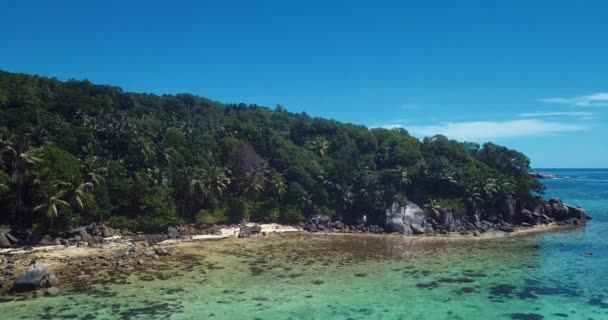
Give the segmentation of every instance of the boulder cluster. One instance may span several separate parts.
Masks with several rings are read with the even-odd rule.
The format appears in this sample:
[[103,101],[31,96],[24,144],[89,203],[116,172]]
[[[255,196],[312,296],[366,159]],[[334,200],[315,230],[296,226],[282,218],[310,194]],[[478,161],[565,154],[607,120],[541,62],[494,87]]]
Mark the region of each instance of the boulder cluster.
[[567,205],[560,199],[554,198],[534,210],[523,208],[518,211],[516,201],[512,199],[505,199],[492,208],[488,209],[478,208],[469,214],[458,215],[450,208],[440,208],[438,216],[430,217],[416,204],[412,202],[402,205],[395,203],[385,211],[384,226],[370,225],[360,221],[353,225],[347,225],[338,220],[333,220],[328,216],[316,216],[311,218],[304,224],[303,229],[310,232],[326,232],[330,231],[343,232],[362,232],[381,233],[385,232],[412,235],[457,233],[462,234],[479,235],[492,230],[507,232],[513,232],[515,227],[530,227],[552,223],[560,225],[584,223],[592,218],[581,208]]
[[385,231],[383,227],[376,225],[368,225],[363,219],[356,222],[355,224],[351,225],[346,224],[339,220],[335,220],[331,217],[326,215],[320,215],[309,218],[302,226],[303,230],[310,232],[327,232],[331,231],[348,232],[359,232],[382,233]]

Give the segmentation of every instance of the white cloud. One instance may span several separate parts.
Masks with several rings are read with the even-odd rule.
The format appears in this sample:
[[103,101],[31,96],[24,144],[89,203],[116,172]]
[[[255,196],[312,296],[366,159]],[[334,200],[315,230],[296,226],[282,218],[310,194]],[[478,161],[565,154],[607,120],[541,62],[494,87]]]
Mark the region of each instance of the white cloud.
[[516,116],[526,118],[553,117],[560,116],[572,117],[576,117],[582,120],[588,120],[595,119],[598,113],[588,112],[571,112],[553,111],[551,112],[533,112],[521,113]]
[[600,92],[593,94],[582,96],[567,98],[560,97],[556,97],[541,99],[542,102],[556,104],[564,104],[583,107],[600,106],[608,106],[608,92]]
[[381,127],[390,128],[403,127],[413,134],[420,136],[432,136],[438,134],[444,135],[452,139],[463,140],[485,140],[493,138],[523,137],[530,136],[538,136],[552,134],[585,130],[586,126],[579,124],[546,121],[537,119],[523,119],[521,120],[495,121],[450,122],[443,123],[439,125],[417,126],[409,126],[405,127],[398,124],[388,124]]

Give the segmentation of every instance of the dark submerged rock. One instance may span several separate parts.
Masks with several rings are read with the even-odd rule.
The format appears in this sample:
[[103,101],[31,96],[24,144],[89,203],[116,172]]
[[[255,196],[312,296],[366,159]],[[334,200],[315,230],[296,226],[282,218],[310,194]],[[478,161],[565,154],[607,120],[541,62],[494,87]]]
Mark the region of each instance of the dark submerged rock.
[[24,273],[17,277],[13,284],[12,291],[17,292],[22,292],[34,290],[38,288],[48,288],[56,286],[59,282],[56,276],[53,272],[48,271],[42,264],[33,264],[27,268],[27,269]]

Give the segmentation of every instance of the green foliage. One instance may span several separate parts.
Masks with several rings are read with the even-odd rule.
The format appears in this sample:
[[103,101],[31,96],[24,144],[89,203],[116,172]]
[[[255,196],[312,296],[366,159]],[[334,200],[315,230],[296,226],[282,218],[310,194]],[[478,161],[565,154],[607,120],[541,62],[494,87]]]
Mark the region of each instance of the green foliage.
[[287,206],[289,207],[284,208],[280,215],[280,216],[279,220],[284,223],[289,224],[296,224],[304,221],[305,217],[303,213],[298,208],[291,206]]
[[229,219],[227,215],[227,208],[216,208],[218,209],[213,209],[201,210],[197,213],[195,221],[199,224],[224,224],[229,222]]
[[466,208],[465,204],[462,199],[458,198],[446,198],[442,199],[436,199],[434,204],[441,208],[447,208],[452,209],[453,214],[456,216],[462,216],[466,214]]
[[224,104],[188,94],[158,96],[151,94],[126,93],[120,88],[74,80],[63,82],[58,80],[0,71],[0,213],[0,223],[19,223],[59,229],[86,222],[104,220],[118,227],[151,231],[186,222],[219,223],[244,221],[299,223],[309,216],[318,214],[337,215],[353,223],[363,211],[372,219],[382,219],[385,208],[396,202],[430,203],[430,199],[438,199],[435,204],[449,206],[459,213],[478,205],[491,206],[502,198],[515,198],[521,206],[539,202],[536,194],[543,191],[543,184],[527,174],[529,159],[519,152],[489,143],[480,146],[474,143],[462,143],[443,136],[428,137],[420,141],[403,129],[375,129],[287,112],[282,106],[273,111],[256,105]]
[[252,204],[245,199],[240,197],[236,197],[230,200],[229,205],[227,212],[228,217],[231,222],[238,223],[249,220],[251,214]]
[[43,161],[37,166],[38,172],[41,173],[39,177],[45,184],[54,184],[60,182],[65,182],[77,185],[82,182],[81,164],[77,158],[68,152],[56,146],[49,145],[51,146],[44,146],[40,151],[40,157]]

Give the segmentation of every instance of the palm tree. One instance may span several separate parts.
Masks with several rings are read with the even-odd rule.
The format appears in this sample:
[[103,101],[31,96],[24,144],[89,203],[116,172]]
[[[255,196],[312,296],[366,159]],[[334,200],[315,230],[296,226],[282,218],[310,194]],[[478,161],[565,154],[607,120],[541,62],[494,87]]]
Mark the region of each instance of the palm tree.
[[2,151],[2,155],[7,155],[9,164],[8,167],[11,172],[11,180],[16,185],[17,197],[17,212],[20,220],[21,218],[21,213],[23,205],[23,188],[25,181],[25,176],[34,166],[43,161],[39,157],[39,149],[30,148],[29,143],[16,144],[12,144],[12,140],[3,140],[4,145]]
[[468,205],[475,208],[481,204],[482,204],[484,199],[482,195],[482,191],[478,187],[468,188],[469,187],[465,188],[465,193],[463,199]]
[[401,166],[397,166],[394,172],[398,180],[399,186],[401,191],[403,191],[403,186],[411,184],[411,180],[409,179],[408,174],[407,168]]
[[131,143],[129,144],[129,148],[132,155],[137,157],[142,163],[146,163],[153,158],[154,154],[154,150],[149,140],[142,136],[138,136],[135,138],[131,139]]
[[305,192],[304,192],[298,199],[301,204],[304,208],[308,208],[313,205],[313,200],[311,195]]
[[80,184],[77,187],[70,190],[70,195],[71,201],[75,204],[77,208],[81,210],[85,208],[84,207],[83,199],[86,199],[87,196],[90,196],[94,188],[94,184],[91,182],[84,182]]
[[59,212],[58,207],[69,207],[71,204],[61,199],[66,195],[66,190],[62,189],[51,196],[45,193],[44,194],[44,202],[33,209],[34,212],[44,212],[50,220],[52,225],[54,218],[58,217]]
[[188,166],[181,171],[181,181],[183,188],[183,194],[184,196],[182,204],[182,216],[186,215],[187,208],[193,209],[195,203],[200,204],[206,198],[209,193],[208,184],[204,170],[197,168],[193,169]]
[[479,187],[478,187],[482,195],[486,201],[489,201],[494,198],[494,197],[498,192],[498,184],[496,179],[492,178],[488,178],[487,180],[481,183],[480,183]]
[[436,200],[432,199],[428,203],[424,205],[424,207],[427,213],[428,214],[433,218],[437,218],[440,216],[442,208]]
[[335,188],[337,192],[337,198],[340,209],[345,210],[346,210],[352,206],[354,202],[354,193],[352,192],[353,188],[352,186],[345,187],[345,188],[338,184],[337,185],[336,183]]
[[94,182],[83,182],[76,186],[71,183],[67,182],[60,182],[55,184],[55,188],[60,188],[60,190],[64,192],[72,206],[80,210],[84,209],[86,200],[87,196],[91,196],[94,188]]
[[326,139],[323,137],[318,137],[314,138],[311,142],[311,147],[315,153],[319,154],[321,157],[325,157],[327,154],[328,150],[330,146],[330,142]]
[[509,182],[505,181],[499,181],[497,184],[497,192],[503,197],[507,199],[512,199],[514,195],[513,184]]
[[208,169],[205,177],[208,188],[210,191],[220,197],[227,188],[231,181],[229,177],[230,171],[226,168],[213,166]]
[[87,180],[95,185],[99,188],[104,181],[108,171],[107,168],[101,165],[97,156],[89,156],[83,161],[82,168],[84,172],[87,172]]
[[441,180],[446,181],[448,184],[459,185],[459,182],[453,177],[455,176],[454,172],[444,172],[441,177]]
[[258,197],[264,190],[265,178],[260,172],[253,170],[246,173],[243,185],[243,191],[246,196],[250,196],[254,199]]
[[273,193],[279,200],[283,198],[282,197],[287,191],[287,186],[284,177],[279,173],[275,171],[271,171],[269,181],[270,187]]

